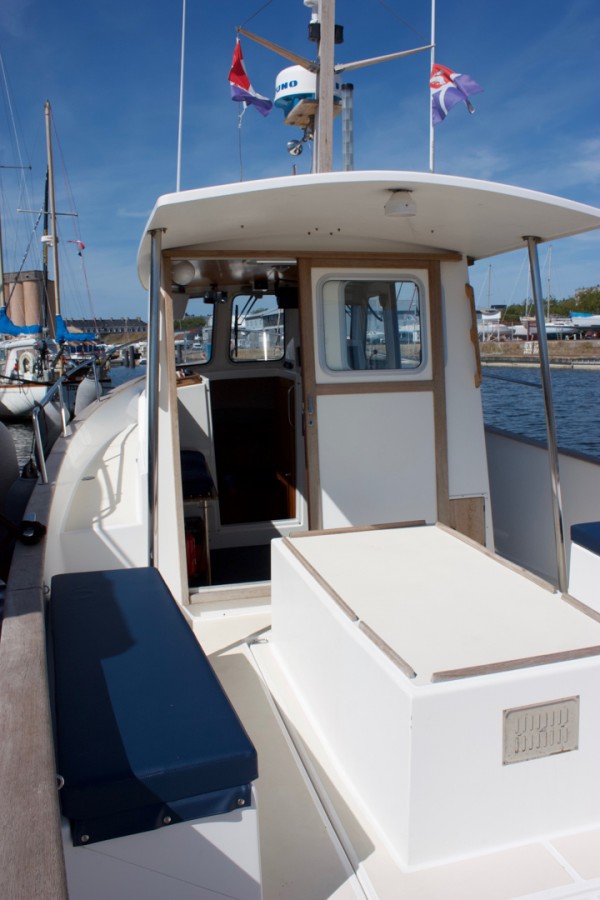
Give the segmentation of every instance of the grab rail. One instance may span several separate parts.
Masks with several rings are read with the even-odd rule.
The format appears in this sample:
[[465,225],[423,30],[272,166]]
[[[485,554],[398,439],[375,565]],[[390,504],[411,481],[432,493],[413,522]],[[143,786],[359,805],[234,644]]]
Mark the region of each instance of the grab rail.
[[65,384],[72,381],[74,376],[82,372],[93,371],[96,390],[96,400],[100,399],[102,395],[102,388],[100,382],[100,372],[103,366],[116,354],[138,342],[131,341],[113,347],[100,356],[84,361],[68,371],[56,382],[50,387],[41,402],[34,407],[32,415],[32,421],[38,467],[41,480],[43,484],[47,484],[48,480],[46,464],[46,456],[40,423],[40,416],[47,406],[57,398],[61,419],[63,436],[67,434],[70,416],[65,396]]

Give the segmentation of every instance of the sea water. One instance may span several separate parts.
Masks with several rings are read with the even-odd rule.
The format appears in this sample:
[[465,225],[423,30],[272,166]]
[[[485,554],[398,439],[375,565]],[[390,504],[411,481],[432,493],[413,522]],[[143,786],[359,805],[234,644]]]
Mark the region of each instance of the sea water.
[[[539,367],[506,367],[484,366],[481,390],[485,423],[530,438],[546,441],[546,423],[543,393]],[[577,368],[551,368],[552,393],[558,444],[560,449],[583,453],[600,460],[600,368],[596,370]]]

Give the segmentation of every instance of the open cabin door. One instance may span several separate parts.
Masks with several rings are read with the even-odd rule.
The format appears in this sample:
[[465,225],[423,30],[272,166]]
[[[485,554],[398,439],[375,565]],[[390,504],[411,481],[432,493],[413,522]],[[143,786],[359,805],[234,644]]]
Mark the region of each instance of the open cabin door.
[[309,492],[309,516],[311,529],[416,521],[449,523],[449,512],[444,359],[439,261],[429,260],[374,258],[357,267],[355,259],[303,260],[300,267],[305,427]]

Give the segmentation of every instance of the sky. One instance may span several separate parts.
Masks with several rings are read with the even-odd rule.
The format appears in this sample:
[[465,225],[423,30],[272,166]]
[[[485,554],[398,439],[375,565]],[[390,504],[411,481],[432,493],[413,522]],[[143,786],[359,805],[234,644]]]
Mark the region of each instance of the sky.
[[[60,215],[62,309],[65,317],[147,317],[147,297],[136,276],[137,249],[148,217],[157,197],[176,188],[183,0],[104,0],[100,4],[65,0],[2,0],[0,7],[0,47],[6,80],[0,129],[0,166],[27,165],[31,170],[0,168],[0,196],[6,272],[18,269],[29,241],[39,260],[39,233],[31,240],[36,215],[15,210],[42,208],[46,164],[44,102],[51,101],[55,149],[56,205]],[[596,0],[436,0],[436,61],[474,78],[484,90],[473,98],[473,116],[460,104],[435,128],[435,171],[513,184],[600,206],[600,103],[595,74],[600,43],[600,3]],[[187,0],[181,158],[181,189],[281,175],[310,172],[311,148],[293,159],[286,150],[287,141],[301,136],[299,130],[285,126],[278,109],[265,119],[250,107],[238,123],[239,105],[231,101],[228,78],[238,25],[311,59],[317,48],[306,39],[310,13],[301,0],[232,0],[211,3]],[[429,52],[347,73],[354,86],[355,169],[429,170]],[[337,0],[335,21],[344,27],[344,43],[336,47],[336,62],[346,62],[418,47],[430,43],[431,6],[423,0]],[[596,232],[540,248],[543,288],[559,299],[600,283],[600,235]],[[471,276],[478,306],[520,302],[530,293],[524,250],[473,266]],[[272,98],[277,75],[289,62],[242,36],[243,57],[254,89]],[[335,133],[334,169],[342,169],[340,120]],[[35,254],[29,256],[25,268],[36,268]]]

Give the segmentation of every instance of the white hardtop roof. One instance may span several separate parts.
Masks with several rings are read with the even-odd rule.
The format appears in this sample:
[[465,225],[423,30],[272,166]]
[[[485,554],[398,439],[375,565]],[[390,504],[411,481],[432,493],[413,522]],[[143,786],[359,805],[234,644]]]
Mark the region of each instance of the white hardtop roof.
[[[163,229],[162,249],[193,247],[207,251],[253,251],[297,253],[314,251],[339,252],[365,251],[396,252],[455,251],[477,260],[523,247],[523,236],[534,236],[546,242],[600,228],[600,209],[527,189],[455,176],[397,171],[369,171],[290,176],[204,188],[165,195],[158,199],[145,230],[138,257],[138,269],[142,284],[147,285],[149,276],[150,230]],[[385,216],[384,207],[392,191],[409,190],[417,210],[414,215],[402,217]]]

